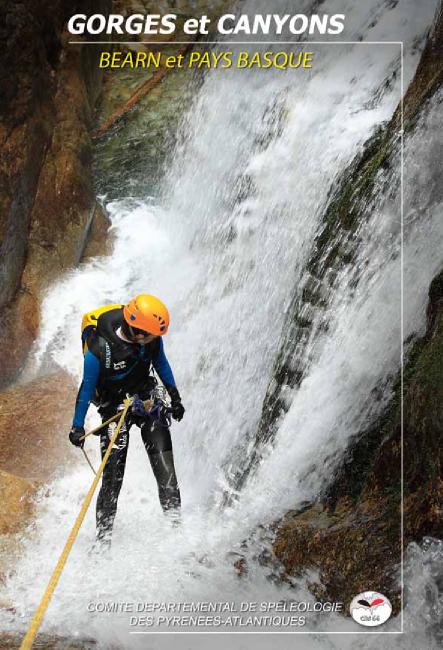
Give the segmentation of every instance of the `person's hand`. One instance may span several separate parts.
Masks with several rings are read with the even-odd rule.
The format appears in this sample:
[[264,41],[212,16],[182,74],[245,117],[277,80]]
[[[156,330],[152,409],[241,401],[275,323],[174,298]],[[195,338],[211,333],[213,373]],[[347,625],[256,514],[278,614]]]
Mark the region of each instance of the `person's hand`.
[[173,418],[177,421],[181,421],[183,417],[185,412],[185,408],[183,406],[181,401],[173,401],[171,404],[171,413]]
[[170,412],[173,418],[177,421],[181,421],[185,412],[185,410],[182,404],[180,394],[178,390],[175,386],[166,385],[166,389],[168,392],[171,399],[171,403]]
[[84,444],[84,439],[85,431],[84,427],[73,426],[69,433],[69,440],[73,445],[78,447],[83,448]]

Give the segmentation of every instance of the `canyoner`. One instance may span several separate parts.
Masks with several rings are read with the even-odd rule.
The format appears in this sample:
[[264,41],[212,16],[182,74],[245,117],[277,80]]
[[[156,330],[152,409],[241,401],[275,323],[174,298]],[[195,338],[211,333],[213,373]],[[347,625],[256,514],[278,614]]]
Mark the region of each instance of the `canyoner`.
[[[85,438],[84,421],[91,401],[97,407],[103,424],[92,432],[100,436],[100,450],[103,459],[117,426],[116,420],[124,407],[124,400],[131,397],[131,403],[104,468],[101,488],[97,499],[96,514],[97,549],[109,548],[119,495],[124,477],[130,430],[133,425],[138,426],[157,484],[162,511],[175,515],[174,521],[178,521],[181,499],[174,465],[169,414],[177,421],[181,420],[185,412],[172,370],[165,354],[162,337],[167,333],[169,325],[169,313],[162,301],[152,295],[140,294],[126,305],[112,304],[84,314],[82,322],[82,341],[84,357],[83,378],[79,388],[69,439],[73,445],[83,448]],[[153,373],[154,368],[165,388],[160,387]],[[165,395],[167,391],[171,401],[170,409],[166,407]]]

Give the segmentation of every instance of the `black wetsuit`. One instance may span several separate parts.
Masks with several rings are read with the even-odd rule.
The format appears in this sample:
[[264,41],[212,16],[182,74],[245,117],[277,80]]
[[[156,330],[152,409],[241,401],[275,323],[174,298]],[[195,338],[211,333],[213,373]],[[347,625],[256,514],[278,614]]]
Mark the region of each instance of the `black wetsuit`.
[[[156,367],[165,386],[173,399],[179,396],[172,373],[163,351],[163,342],[159,337],[145,346],[124,341],[116,333],[123,323],[123,309],[114,309],[101,315],[97,322],[97,327],[87,334],[88,355],[92,355],[99,361],[94,399],[103,422],[116,414],[127,394],[137,393],[141,399],[148,399],[157,382],[150,372],[152,366]],[[157,482],[160,502],[164,511],[180,509],[180,494],[174,464],[170,429],[157,419],[128,412],[104,469],[101,488],[98,496],[96,514],[97,536],[100,541],[110,541],[117,508],[117,503],[124,476],[130,429],[134,424],[140,427],[143,442]],[[100,440],[102,459],[118,424],[113,422],[101,430]],[[80,387],[77,400],[76,417],[81,417],[84,411],[84,381]],[[88,362],[85,357],[85,368],[91,365],[91,356]],[[90,381],[86,391],[91,392]]]
[[[97,536],[100,541],[106,541],[110,539],[117,508],[117,502],[124,476],[129,439],[129,431],[133,423],[141,428],[141,436],[151,464],[157,483],[160,503],[164,511],[180,509],[180,494],[175,471],[171,438],[169,429],[157,420],[152,420],[149,416],[142,418],[129,413],[121,428],[104,469],[101,488],[97,500],[96,516],[97,528]],[[110,439],[115,432],[116,424],[115,422],[101,430],[100,443],[102,458],[106,452]],[[101,411],[103,422],[115,413],[115,408]]]

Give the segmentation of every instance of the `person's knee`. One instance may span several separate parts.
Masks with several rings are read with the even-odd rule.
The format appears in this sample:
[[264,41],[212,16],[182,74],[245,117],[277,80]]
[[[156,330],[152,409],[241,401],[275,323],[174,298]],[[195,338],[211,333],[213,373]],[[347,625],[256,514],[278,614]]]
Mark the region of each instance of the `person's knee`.
[[158,421],[146,420],[141,427],[142,438],[148,453],[158,453],[172,451],[172,443],[169,428],[161,425]]

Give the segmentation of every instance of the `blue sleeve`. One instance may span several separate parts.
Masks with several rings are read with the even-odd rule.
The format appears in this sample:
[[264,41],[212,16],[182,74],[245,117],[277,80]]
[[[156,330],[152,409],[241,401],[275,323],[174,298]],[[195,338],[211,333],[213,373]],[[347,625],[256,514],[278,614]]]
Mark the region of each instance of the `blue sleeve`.
[[161,380],[165,386],[171,386],[176,388],[176,385],[173,373],[169,363],[166,357],[164,350],[163,340],[160,337],[160,344],[158,353],[152,360],[152,364],[159,376]]
[[77,398],[75,411],[73,421],[73,426],[83,427],[87,411],[95,392],[100,370],[100,361],[93,353],[88,350],[84,358],[84,367],[83,378]]

